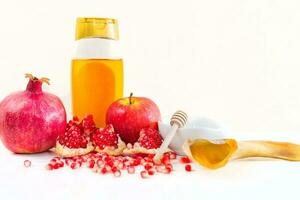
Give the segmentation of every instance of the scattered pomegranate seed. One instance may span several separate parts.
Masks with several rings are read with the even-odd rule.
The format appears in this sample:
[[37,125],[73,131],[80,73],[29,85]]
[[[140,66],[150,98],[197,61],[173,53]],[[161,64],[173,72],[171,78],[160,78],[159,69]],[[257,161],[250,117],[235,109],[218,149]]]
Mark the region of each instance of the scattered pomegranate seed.
[[110,166],[107,165],[103,168],[105,168],[107,172],[111,172],[112,171]]
[[114,172],[113,173],[115,177],[120,177],[121,176],[121,172],[122,171],[118,170]]
[[105,164],[105,162],[100,159],[98,159],[97,162],[97,166],[99,167],[103,167]]
[[53,169],[57,169],[61,166],[60,165],[59,163],[55,163],[53,166]]
[[165,154],[161,160],[161,164],[162,163],[165,165],[170,164],[170,157],[166,155]]
[[[173,171],[173,162],[176,158],[176,154],[172,152],[164,153],[161,164],[156,164],[153,160],[153,154],[145,155],[145,157],[139,156],[132,157],[124,156],[112,156],[105,153],[90,153],[86,155],[82,156],[77,156],[70,158],[53,157],[50,161],[46,167],[49,170],[59,169],[65,165],[70,166],[71,169],[77,169],[83,165],[90,169],[94,172],[100,174],[111,174],[116,177],[120,177],[122,173],[122,170],[126,170],[130,174],[135,174],[137,167],[143,167],[142,171],[140,171],[140,176],[143,178],[148,178],[156,174],[156,173],[169,174]],[[186,156],[179,158],[180,162],[185,164],[185,170],[188,172],[192,171],[191,165],[187,164],[192,161]]]
[[170,168],[167,167],[161,172],[165,174],[170,174],[172,170]]
[[191,160],[186,156],[184,156],[180,158],[180,162],[185,164],[190,163],[191,163]]
[[77,169],[79,167],[77,163],[75,162],[74,162],[70,165],[71,169]]
[[119,169],[124,169],[125,167],[126,166],[122,163],[119,163],[118,166]]
[[135,172],[135,168],[133,167],[129,167],[128,166],[127,171],[129,174],[134,174]]
[[59,161],[59,167],[64,167],[64,162],[63,161]]
[[104,174],[108,173],[107,172],[107,169],[105,167],[101,169],[101,173]]
[[112,167],[111,170],[113,173],[117,172],[118,170],[118,168],[116,167]]
[[185,165],[185,169],[187,172],[191,172],[192,170],[192,168],[190,164],[186,164],[188,165]]
[[148,175],[147,171],[141,171],[140,174],[142,178],[147,178],[148,176]]
[[148,163],[144,166],[145,170],[147,170],[147,171],[151,169],[152,169],[152,165]]
[[148,174],[151,176],[155,174],[155,171],[153,170],[148,170]]
[[172,164],[168,164],[164,166],[171,171],[173,171],[173,165]]
[[90,160],[89,163],[88,167],[90,168],[94,168],[95,164],[95,161],[94,160]]
[[53,166],[51,164],[47,164],[46,169],[49,170],[53,170]]
[[67,158],[66,160],[65,158],[65,162],[67,166],[71,165],[72,161],[72,160]]
[[170,152],[170,158],[171,160],[175,160],[177,157],[176,153],[172,152]]
[[26,168],[31,167],[31,161],[29,160],[25,160],[24,163],[24,165]]

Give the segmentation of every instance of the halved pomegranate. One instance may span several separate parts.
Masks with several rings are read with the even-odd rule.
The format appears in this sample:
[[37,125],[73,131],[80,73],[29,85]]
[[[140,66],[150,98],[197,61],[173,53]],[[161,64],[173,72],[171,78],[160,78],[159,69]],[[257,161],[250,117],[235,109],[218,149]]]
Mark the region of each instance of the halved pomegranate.
[[90,136],[91,132],[95,130],[95,124],[91,115],[88,115],[80,122],[78,118],[74,117],[72,121],[71,119],[67,125],[66,131],[63,134],[59,135],[56,142],[55,153],[60,156],[65,157],[72,157],[80,155],[84,155],[94,150],[94,148],[91,142],[90,141]]
[[123,151],[123,154],[128,155],[140,155],[155,154],[158,148],[161,146],[162,142],[162,138],[158,131],[155,129],[149,128],[145,128],[147,129],[142,129],[140,132],[140,136],[137,142],[132,146],[131,144],[127,144],[127,148]]
[[125,147],[126,147],[125,143],[123,142],[119,136],[114,130],[113,126],[110,124],[103,128],[98,129],[91,134],[91,139],[92,143],[95,147],[95,151],[101,153],[106,153],[110,155],[120,155]]

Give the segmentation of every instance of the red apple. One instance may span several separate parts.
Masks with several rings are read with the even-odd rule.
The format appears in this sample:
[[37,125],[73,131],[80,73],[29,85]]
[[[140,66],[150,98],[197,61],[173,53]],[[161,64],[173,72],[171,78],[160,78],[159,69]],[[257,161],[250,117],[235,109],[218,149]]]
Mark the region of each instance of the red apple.
[[115,130],[120,136],[124,142],[134,144],[138,140],[140,131],[142,128],[146,128],[150,127],[151,128],[158,129],[158,123],[161,119],[160,111],[157,105],[151,100],[147,98],[143,97],[133,97],[131,92],[130,97],[122,98],[112,103],[108,109],[106,115],[106,124],[112,124]]

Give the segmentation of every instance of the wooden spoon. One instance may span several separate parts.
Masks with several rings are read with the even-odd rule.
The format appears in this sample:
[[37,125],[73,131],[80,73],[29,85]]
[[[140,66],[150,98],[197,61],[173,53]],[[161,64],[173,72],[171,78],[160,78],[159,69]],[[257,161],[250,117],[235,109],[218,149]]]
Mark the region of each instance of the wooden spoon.
[[281,159],[285,160],[294,161],[300,161],[300,145],[286,142],[264,141],[237,141],[233,139],[215,140],[210,141],[203,139],[198,139],[196,140],[190,140],[186,141],[183,147],[184,152],[193,160],[197,163],[207,168],[212,169],[217,169],[226,165],[228,161],[233,160],[252,157],[261,157]]

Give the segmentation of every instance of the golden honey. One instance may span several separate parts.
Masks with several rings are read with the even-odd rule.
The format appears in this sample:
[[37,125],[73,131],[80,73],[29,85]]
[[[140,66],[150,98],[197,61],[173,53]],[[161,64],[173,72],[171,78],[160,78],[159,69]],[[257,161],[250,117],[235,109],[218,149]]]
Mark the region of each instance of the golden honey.
[[110,104],[117,99],[123,97],[123,63],[121,59],[117,60],[91,59],[93,60],[87,59],[89,60],[72,60],[72,107],[74,115],[75,115],[82,119],[86,114],[93,114],[97,126],[102,127],[105,125],[105,119],[106,111]]
[[201,165],[207,168],[212,169],[216,169],[222,167],[227,164],[233,153],[236,152],[237,148],[237,144],[235,140],[233,139],[226,139],[218,141],[217,142],[219,143],[215,143],[211,141],[203,139],[200,139],[192,141],[187,143],[185,149],[187,154],[194,160]]

